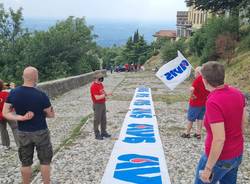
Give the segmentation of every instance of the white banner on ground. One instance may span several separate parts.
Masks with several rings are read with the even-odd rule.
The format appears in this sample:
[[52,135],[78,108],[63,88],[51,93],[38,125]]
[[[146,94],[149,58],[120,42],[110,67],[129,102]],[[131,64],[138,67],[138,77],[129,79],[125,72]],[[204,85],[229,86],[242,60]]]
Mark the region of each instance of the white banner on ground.
[[178,56],[174,59],[166,64],[162,66],[156,74],[157,77],[162,80],[165,85],[170,89],[172,90],[174,89],[187,78],[190,76],[191,71],[192,67],[191,65],[186,58],[182,55],[180,51],[178,51]]
[[170,181],[160,137],[152,99],[151,91],[149,88],[141,87],[136,89],[134,97],[130,105],[130,109],[125,118],[124,121],[119,138],[115,144],[108,164],[105,171],[101,184],[170,184]]

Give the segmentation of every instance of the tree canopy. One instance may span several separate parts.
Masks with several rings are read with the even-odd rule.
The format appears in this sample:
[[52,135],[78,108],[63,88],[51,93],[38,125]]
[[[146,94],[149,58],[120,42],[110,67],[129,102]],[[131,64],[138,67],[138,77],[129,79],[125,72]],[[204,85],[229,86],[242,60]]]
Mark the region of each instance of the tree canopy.
[[212,12],[224,12],[227,10],[231,11],[237,9],[241,9],[239,8],[245,7],[250,4],[249,0],[186,0],[187,6],[191,6],[194,5],[197,9],[204,10],[208,10]]
[[42,81],[65,77],[84,73],[99,69],[100,65],[100,58],[99,49],[94,40],[96,36],[93,33],[92,27],[88,27],[84,18],[80,18],[70,17],[63,21],[59,21],[56,25],[51,27],[48,31],[40,31],[30,32],[22,28],[22,24],[23,18],[22,13],[22,9],[15,11],[11,9],[7,11],[4,9],[0,9],[0,65],[1,69],[0,74],[0,78],[6,81],[13,81],[20,83],[22,79],[21,78],[22,72],[25,67],[31,65],[39,69],[40,79]]

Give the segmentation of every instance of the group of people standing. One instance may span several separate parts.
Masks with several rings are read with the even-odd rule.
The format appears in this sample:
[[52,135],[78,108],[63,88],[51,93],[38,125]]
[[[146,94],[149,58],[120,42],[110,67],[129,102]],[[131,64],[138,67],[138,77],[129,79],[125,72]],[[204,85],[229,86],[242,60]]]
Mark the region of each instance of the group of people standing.
[[[195,69],[195,79],[190,89],[191,95],[189,103],[187,131],[180,136],[184,138],[191,138],[191,130],[194,122],[197,122],[197,128],[194,135],[197,139],[201,139],[202,125],[206,128],[205,152],[201,157],[196,171],[195,184],[203,184],[207,183],[216,184],[218,181],[222,184],[236,184],[237,180],[237,171],[242,161],[244,140],[244,124],[246,121],[246,100],[242,92],[224,83],[225,75],[224,66],[216,62],[209,62]],[[18,148],[19,158],[22,164],[21,171],[23,184],[30,183],[32,172],[31,167],[33,160],[34,150],[36,149],[41,168],[40,168],[44,184],[50,184],[50,165],[53,155],[53,151],[48,128],[46,118],[53,118],[55,113],[47,95],[35,87],[38,81],[38,72],[36,68],[32,67],[26,67],[23,73],[23,85],[9,91],[4,90],[4,83],[0,79],[0,123],[2,143],[4,146],[9,147],[10,143],[6,125],[8,122],[12,129]],[[96,140],[102,140],[111,136],[106,129],[107,122],[106,117],[106,101],[107,97],[113,95],[106,92],[102,83],[104,80],[104,75],[98,70],[94,75],[94,80],[91,85],[90,90],[94,113],[94,132]]]
[[38,158],[40,162],[40,167],[43,180],[45,184],[50,184],[50,165],[52,158],[53,154],[52,145],[50,139],[50,133],[47,126],[46,118],[53,118],[55,115],[49,99],[45,93],[39,90],[35,87],[38,81],[38,72],[36,68],[32,67],[26,67],[23,72],[23,85],[14,89],[9,92],[5,92],[2,87],[3,81],[0,82],[1,96],[1,119],[0,124],[1,128],[2,144],[9,146],[9,139],[7,138],[6,127],[6,122],[9,122],[14,134],[15,139],[17,143],[18,149],[18,153],[22,166],[21,165],[22,183],[25,184],[29,184],[31,179],[32,173],[31,165],[33,164],[33,160],[34,150],[36,149]]
[[[4,86],[4,82],[0,80],[0,123],[2,143],[6,149],[9,149],[10,143],[9,137],[6,126],[8,123],[12,129],[18,149],[18,153],[22,166],[21,165],[22,183],[25,184],[29,184],[31,179],[34,150],[36,149],[38,158],[40,162],[40,168],[43,181],[44,184],[50,184],[50,165],[53,155],[53,151],[50,136],[50,132],[47,125],[46,118],[52,118],[56,115],[48,97],[45,93],[36,88],[38,80],[38,70],[33,67],[26,67],[23,72],[23,85],[11,90],[6,90]],[[94,75],[94,80],[90,88],[91,96],[93,102],[94,118],[94,128],[95,138],[98,140],[103,140],[103,138],[108,138],[112,136],[106,131],[106,107],[105,103],[107,97],[113,95],[110,93],[106,93],[103,85],[104,75],[98,70]]]
[[189,107],[187,115],[188,117],[188,122],[186,131],[180,136],[184,138],[192,138],[190,133],[194,122],[198,123],[197,124],[196,134],[192,135],[198,139],[201,139],[202,126],[204,126],[206,130],[205,147],[204,153],[201,157],[196,170],[195,184],[204,184],[208,183],[215,184],[218,182],[221,184],[237,184],[237,172],[242,160],[244,144],[244,126],[246,121],[246,99],[243,93],[237,89],[231,86],[225,84],[225,70],[223,65],[217,62],[208,62],[201,67],[197,67],[195,70],[195,78],[190,89],[191,93],[189,103]]

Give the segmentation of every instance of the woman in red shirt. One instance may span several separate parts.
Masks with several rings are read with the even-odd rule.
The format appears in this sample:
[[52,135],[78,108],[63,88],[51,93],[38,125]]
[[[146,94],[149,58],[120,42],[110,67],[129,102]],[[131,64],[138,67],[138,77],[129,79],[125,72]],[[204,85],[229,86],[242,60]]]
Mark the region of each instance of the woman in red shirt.
[[206,104],[206,109],[204,121],[204,125],[206,129],[205,150],[205,154],[203,154],[197,167],[195,182],[195,184],[211,183],[214,184],[219,181],[222,184],[237,184],[237,174],[238,168],[241,163],[242,159],[244,141],[243,136],[243,131],[244,123],[246,120],[245,97],[239,90],[224,84],[225,73],[224,66],[216,62],[209,62],[204,64],[201,70],[205,86],[210,92]]
[[4,87],[4,83],[1,79],[0,81],[0,126],[1,140],[2,144],[4,147],[4,149],[10,149],[10,142],[9,135],[7,129],[7,123],[8,123],[12,130],[16,144],[18,145],[17,137],[16,132],[17,134],[17,123],[14,121],[10,121],[5,119],[2,114],[3,107],[6,100],[9,94],[9,92],[8,91],[3,89]]

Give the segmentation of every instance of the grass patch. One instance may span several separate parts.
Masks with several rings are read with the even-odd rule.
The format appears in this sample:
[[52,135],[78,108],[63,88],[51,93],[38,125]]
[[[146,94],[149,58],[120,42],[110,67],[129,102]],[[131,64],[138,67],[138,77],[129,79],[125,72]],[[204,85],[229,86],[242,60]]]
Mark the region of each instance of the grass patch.
[[188,57],[188,59],[192,66],[195,68],[200,65],[201,59],[197,56],[192,56]]
[[[87,121],[91,116],[92,114],[89,115],[83,118],[80,122],[73,130],[69,136],[69,137],[64,140],[63,141],[58,147],[53,150],[55,156],[61,149],[62,149],[67,146],[73,145],[72,144],[76,138],[80,135],[80,131],[82,127]],[[40,171],[40,164],[37,164],[32,167],[32,176],[31,181],[35,178]]]
[[250,52],[245,52],[247,53],[242,53],[237,56],[237,57],[233,59],[230,65],[226,67],[226,83],[227,83],[234,86],[239,88],[241,90],[249,93],[250,89],[249,81],[250,75],[249,70],[250,72]]
[[55,154],[59,151],[64,147],[66,146],[70,146],[76,138],[80,135],[80,131],[82,127],[87,121],[91,116],[92,114],[89,115],[83,118],[80,122],[73,130],[69,136],[69,137],[64,140],[63,141],[54,151],[54,155]]
[[125,96],[117,95],[113,95],[111,99],[109,100],[116,101],[131,101],[133,97],[134,96],[129,95]]
[[170,104],[178,102],[183,102],[188,101],[189,97],[189,96],[184,94],[172,95],[162,95],[156,94],[158,95],[153,95],[153,99],[156,103],[157,101],[160,102],[167,102],[165,103]]
[[145,72],[139,72],[135,73],[131,72],[126,74],[126,78],[146,78],[153,75],[151,74],[153,73]]
[[158,88],[151,88],[151,90],[156,92],[157,90],[158,92]]

